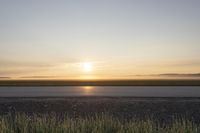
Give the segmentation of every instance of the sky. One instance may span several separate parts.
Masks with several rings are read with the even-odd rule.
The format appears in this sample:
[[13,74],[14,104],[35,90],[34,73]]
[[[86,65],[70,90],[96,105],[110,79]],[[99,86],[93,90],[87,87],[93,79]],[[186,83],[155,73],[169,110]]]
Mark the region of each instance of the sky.
[[187,74],[200,73],[200,0],[16,0],[0,0],[0,78],[18,78],[22,79],[31,78],[37,78],[92,79],[109,79],[122,78],[131,79],[138,75],[142,76],[174,73],[183,74]]

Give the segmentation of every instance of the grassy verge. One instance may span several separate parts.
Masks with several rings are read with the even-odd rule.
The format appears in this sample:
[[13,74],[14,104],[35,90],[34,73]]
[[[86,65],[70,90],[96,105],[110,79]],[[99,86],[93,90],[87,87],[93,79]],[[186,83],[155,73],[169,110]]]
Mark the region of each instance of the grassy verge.
[[0,116],[0,133],[200,133],[200,126],[192,122],[185,119],[174,120],[171,124],[161,126],[159,123],[154,122],[150,118],[145,120],[131,120],[127,121],[127,120],[122,121],[111,116],[104,114],[86,118],[71,118],[66,115],[59,117],[55,115],[32,115],[30,116],[23,113],[19,113],[15,114],[12,114]]

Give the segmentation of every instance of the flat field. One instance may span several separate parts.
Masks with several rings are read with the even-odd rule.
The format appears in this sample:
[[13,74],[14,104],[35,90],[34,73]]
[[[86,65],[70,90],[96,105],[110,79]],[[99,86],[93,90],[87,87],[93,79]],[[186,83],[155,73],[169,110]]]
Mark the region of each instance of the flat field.
[[0,80],[0,86],[200,86],[200,79],[159,79],[144,79],[140,80]]

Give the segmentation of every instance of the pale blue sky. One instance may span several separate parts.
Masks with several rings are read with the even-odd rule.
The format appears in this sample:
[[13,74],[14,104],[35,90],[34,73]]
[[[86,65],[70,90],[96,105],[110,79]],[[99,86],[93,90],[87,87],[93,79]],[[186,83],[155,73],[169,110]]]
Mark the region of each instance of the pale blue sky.
[[91,75],[98,77],[110,77],[115,76],[120,77],[137,74],[178,73],[200,73],[200,0],[0,0],[0,76],[9,76],[13,77],[30,76],[57,76],[78,77],[85,74],[79,71],[77,64],[87,61],[92,62],[94,66],[94,70]]

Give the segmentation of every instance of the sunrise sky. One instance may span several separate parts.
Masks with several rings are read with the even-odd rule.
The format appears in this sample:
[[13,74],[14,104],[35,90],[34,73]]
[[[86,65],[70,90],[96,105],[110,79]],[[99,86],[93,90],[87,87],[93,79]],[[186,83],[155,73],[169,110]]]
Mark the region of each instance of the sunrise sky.
[[200,0],[0,0],[0,78],[6,77],[26,79],[27,78],[51,78],[74,79],[107,79],[124,78],[131,79],[138,75],[154,75],[168,73],[191,74],[200,72]]

